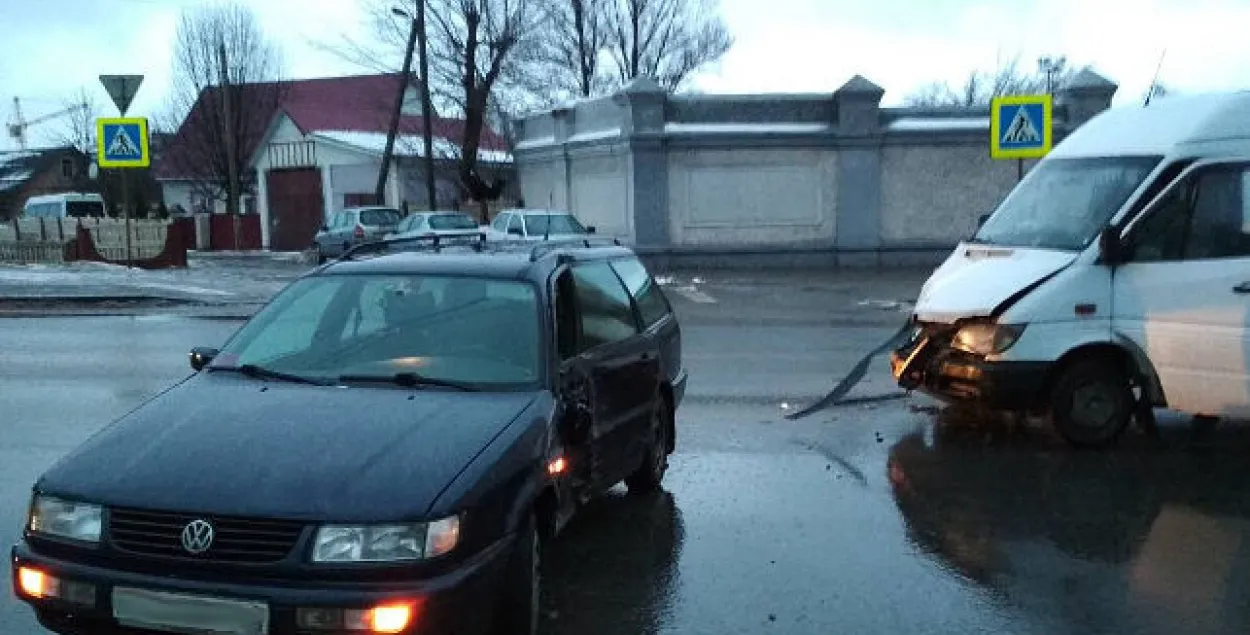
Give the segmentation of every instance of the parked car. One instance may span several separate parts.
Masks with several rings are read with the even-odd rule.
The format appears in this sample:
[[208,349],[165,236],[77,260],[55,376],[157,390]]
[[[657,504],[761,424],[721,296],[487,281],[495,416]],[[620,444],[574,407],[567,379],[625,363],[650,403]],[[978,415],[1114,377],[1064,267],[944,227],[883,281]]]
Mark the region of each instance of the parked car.
[[45,627],[62,634],[121,632],[228,632],[252,635],[366,632],[438,634],[501,633],[532,635],[536,630],[541,588],[538,572],[547,541],[557,538],[583,502],[624,480],[630,491],[643,496],[659,490],[676,437],[675,415],[686,389],[680,326],[662,290],[632,251],[624,247],[508,246],[485,250],[480,240],[473,245],[384,244],[319,267],[288,286],[218,349],[192,349],[192,375],[111,424],[49,468],[36,482],[23,536],[10,552],[15,592]]
[[903,387],[920,389],[950,401],[969,401],[995,408],[1045,414],[1068,442],[1098,447],[1114,441],[1135,415],[1149,419],[1153,406],[1206,415],[1239,417],[1250,413],[1250,331],[1245,316],[1250,284],[1250,139],[1242,132],[1250,126],[1250,93],[1167,98],[1142,107],[1108,109],[1077,129],[1032,169],[970,239],[960,244],[923,286],[915,308],[912,338],[893,354],[895,376]]
[[67,192],[63,193],[34,196],[28,198],[24,205],[23,216],[31,218],[104,218],[106,214],[105,201],[99,193],[85,193]]
[[525,240],[530,241],[581,238],[595,233],[595,226],[584,226],[571,212],[531,209],[510,209],[499,212],[487,229],[488,240]]
[[351,207],[332,214],[328,223],[322,226],[315,236],[313,246],[316,250],[319,263],[323,263],[329,258],[343,255],[346,251],[359,244],[378,240],[396,229],[403,215],[397,209],[385,207]]
[[441,235],[446,236],[462,235],[479,229],[479,225],[473,217],[466,213],[453,211],[433,211],[411,213],[399,223],[394,231],[386,235],[386,239],[421,237]]

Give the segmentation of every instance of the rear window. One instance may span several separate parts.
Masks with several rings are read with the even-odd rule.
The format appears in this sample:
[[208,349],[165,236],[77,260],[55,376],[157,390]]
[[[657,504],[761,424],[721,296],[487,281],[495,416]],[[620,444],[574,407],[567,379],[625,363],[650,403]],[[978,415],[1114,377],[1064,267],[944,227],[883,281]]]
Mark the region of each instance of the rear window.
[[400,221],[401,217],[400,213],[396,210],[382,209],[368,209],[360,211],[361,224],[374,226],[381,225],[395,225]]
[[70,217],[83,218],[81,217],[102,218],[106,215],[103,204],[99,202],[87,201],[71,201],[66,203],[67,215]]
[[470,217],[464,214],[442,214],[429,217],[429,224],[433,230],[472,230],[478,227],[475,221]]
[[558,234],[583,234],[588,232],[571,214],[556,214],[554,215],[528,215],[524,217],[527,231],[529,235]]

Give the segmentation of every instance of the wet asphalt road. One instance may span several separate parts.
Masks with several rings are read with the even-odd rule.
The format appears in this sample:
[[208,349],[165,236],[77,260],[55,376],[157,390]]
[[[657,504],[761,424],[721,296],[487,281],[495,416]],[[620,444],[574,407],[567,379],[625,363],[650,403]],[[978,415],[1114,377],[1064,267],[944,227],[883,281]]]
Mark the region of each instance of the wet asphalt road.
[[[830,385],[830,372],[845,368],[893,330],[888,325],[833,328],[827,325],[733,326],[719,319],[714,324],[687,323],[685,344],[693,379],[688,400],[679,413],[679,443],[663,496],[636,498],[616,493],[589,506],[551,550],[547,579],[547,633],[722,633],[1246,633],[1250,625],[1250,426],[1227,426],[1194,440],[1185,420],[1163,417],[1161,443],[1133,433],[1115,451],[1073,452],[1039,425],[1014,426],[935,409],[922,397],[843,406],[794,423],[781,418],[780,402],[811,398]],[[18,537],[30,484],[38,473],[100,426],[189,372],[184,352],[192,345],[220,343],[236,323],[163,317],[0,319],[0,544],[11,544]],[[0,634],[29,635],[39,632],[27,608],[10,599],[7,577],[0,605]],[[859,396],[889,392],[890,385],[879,368]]]

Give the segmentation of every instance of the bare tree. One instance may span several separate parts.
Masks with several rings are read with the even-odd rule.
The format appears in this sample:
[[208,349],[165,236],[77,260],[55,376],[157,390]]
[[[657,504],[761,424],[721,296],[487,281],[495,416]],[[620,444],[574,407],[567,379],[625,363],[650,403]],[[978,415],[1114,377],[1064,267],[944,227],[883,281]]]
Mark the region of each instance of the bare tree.
[[251,11],[242,5],[226,4],[204,6],[183,11],[176,31],[172,88],[168,115],[157,126],[178,131],[165,157],[177,173],[190,178],[197,193],[209,200],[226,200],[228,213],[238,214],[239,196],[250,186],[251,176],[247,167],[248,153],[264,131],[284,95],[285,85],[279,81],[280,65],[278,50],[265,36]]
[[54,142],[57,146],[72,147],[90,157],[96,153],[96,127],[95,120],[99,114],[99,108],[97,102],[85,88],[80,88],[72,97],[64,101],[63,106],[67,112],[64,123],[51,134]]
[[616,0],[556,0],[548,35],[543,40],[545,44],[542,61],[553,70],[558,88],[581,97],[589,97],[602,91],[608,79],[603,74],[602,63],[611,36],[612,14]]
[[971,71],[961,85],[954,87],[947,83],[937,82],[925,85],[908,95],[903,101],[910,106],[925,107],[966,108],[987,107],[993,98],[998,96],[1043,93],[1052,93],[1079,71],[1069,65],[1066,56],[1042,56],[1037,60],[1038,70],[1032,73],[1021,70],[1019,58],[1013,58],[1001,64],[993,72]]
[[678,90],[698,70],[719,60],[733,44],[733,39],[723,21],[715,13],[715,0],[608,0],[611,6],[609,48],[620,83],[626,83],[639,76],[648,76],[670,91]]

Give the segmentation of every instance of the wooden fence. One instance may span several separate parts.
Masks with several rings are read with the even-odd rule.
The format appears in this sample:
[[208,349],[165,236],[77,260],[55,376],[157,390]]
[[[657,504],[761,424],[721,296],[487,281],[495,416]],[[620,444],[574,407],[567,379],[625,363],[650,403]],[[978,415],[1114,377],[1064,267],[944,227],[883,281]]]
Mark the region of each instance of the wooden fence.
[[[59,263],[65,260],[66,245],[73,240],[80,224],[91,233],[96,248],[100,255],[111,261],[127,261],[125,221],[118,219],[82,219],[26,218],[0,224],[0,262],[19,263]],[[131,220],[130,225],[131,247],[130,257],[135,260],[152,258],[160,254],[166,243],[169,221],[157,220]]]

